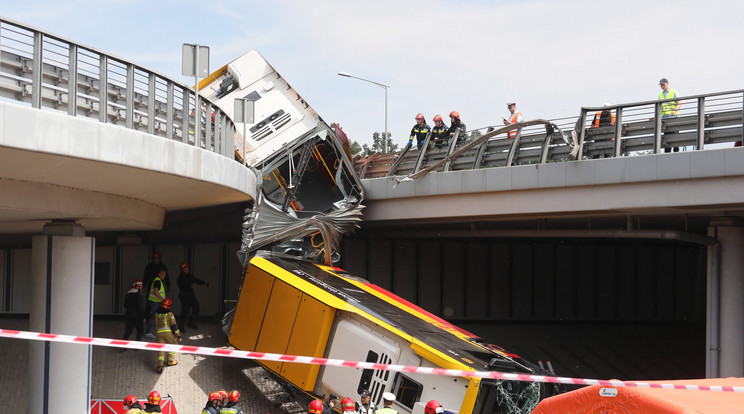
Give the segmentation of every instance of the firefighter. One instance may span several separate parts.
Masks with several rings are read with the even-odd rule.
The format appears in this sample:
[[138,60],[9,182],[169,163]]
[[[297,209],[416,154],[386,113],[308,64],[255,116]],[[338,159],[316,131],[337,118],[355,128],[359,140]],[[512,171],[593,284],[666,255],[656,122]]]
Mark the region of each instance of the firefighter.
[[220,412],[219,404],[221,403],[222,399],[221,395],[217,392],[213,392],[209,394],[207,403],[203,410],[202,409],[202,414],[219,414]]
[[321,414],[323,409],[323,404],[321,400],[316,399],[312,401],[311,401],[308,408],[308,414]]
[[431,400],[426,404],[425,409],[425,414],[443,414],[444,412],[443,406],[439,402],[435,400]]
[[415,116],[416,123],[413,127],[410,134],[409,141],[407,145],[408,147],[412,146],[413,139],[416,138],[417,142],[417,148],[420,149],[423,145],[424,141],[430,130],[430,126],[425,123],[425,118],[423,114],[420,113]]
[[360,414],[375,414],[375,410],[376,408],[374,402],[371,402],[371,395],[369,390],[364,389],[360,394],[360,403],[356,403],[356,411]]
[[188,262],[183,262],[180,266],[180,273],[177,279],[177,283],[179,288],[179,297],[181,304],[181,315],[179,328],[185,333],[184,325],[188,325],[189,328],[198,329],[195,321],[200,311],[200,306],[194,292],[195,285],[204,285],[209,286],[209,284],[195,277],[190,271],[190,266]]
[[[136,341],[140,341],[143,335],[143,329],[146,318],[145,317],[145,300],[141,293],[143,289],[143,282],[140,280],[135,280],[125,297],[124,303],[125,313],[125,332],[123,338],[124,340],[128,340],[134,328],[136,328]],[[126,351],[126,348],[122,348],[120,352]]]
[[376,410],[376,414],[397,414],[398,412],[391,408],[395,400],[395,395],[389,392],[383,392],[383,403],[384,407]]
[[148,401],[145,405],[144,413],[161,413],[161,408],[159,403],[161,399],[160,394],[156,391],[152,391],[148,396]]
[[[157,334],[156,341],[159,343],[174,344],[181,342],[181,334],[178,328],[174,315],[170,310],[172,302],[168,297],[162,301],[161,306],[157,311],[155,317],[155,325]],[[158,363],[155,370],[159,373],[162,373],[164,368],[165,351],[159,351],[158,356]],[[175,358],[175,352],[168,352],[168,357],[167,366],[177,365]]]
[[237,403],[240,397],[240,393],[236,390],[232,390],[228,395],[228,403],[221,409],[220,414],[243,414],[243,410],[237,405]]
[[456,132],[459,130],[458,139],[463,141],[467,138],[466,133],[466,128],[465,124],[461,121],[461,117],[458,111],[453,111],[449,114],[450,118],[451,124],[447,132],[448,139],[453,139]]
[[160,270],[156,278],[152,282],[148,291],[147,304],[147,321],[145,329],[145,337],[152,339],[155,339],[155,335],[153,335],[152,331],[155,315],[162,302],[166,298],[164,280],[167,275],[167,270]]
[[143,407],[140,404],[137,398],[133,395],[130,395],[124,398],[123,405],[125,411],[126,409],[126,414],[139,414],[144,413]]
[[221,399],[219,405],[220,408],[226,406],[226,405],[228,401],[228,394],[226,390],[222,389],[221,389],[216,392],[220,395]]
[[338,401],[338,395],[335,393],[331,393],[323,403],[323,407],[322,414],[334,414],[336,402]]
[[443,123],[443,119],[441,115],[436,115],[433,119],[435,125],[432,129],[431,142],[430,140],[431,145],[441,149],[443,145],[447,145],[449,136],[448,131],[448,127]]
[[341,405],[342,411],[343,413],[356,414],[356,410],[355,403],[351,398],[347,397],[341,401]]

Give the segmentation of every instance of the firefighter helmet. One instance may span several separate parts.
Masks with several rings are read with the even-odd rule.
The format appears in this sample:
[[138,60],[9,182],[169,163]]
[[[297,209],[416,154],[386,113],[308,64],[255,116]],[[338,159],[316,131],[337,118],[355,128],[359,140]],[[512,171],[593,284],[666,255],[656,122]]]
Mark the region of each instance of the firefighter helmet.
[[143,287],[143,281],[138,279],[136,281],[135,279],[132,285],[132,288],[134,288],[138,289]]
[[444,412],[443,406],[439,402],[435,400],[431,400],[426,404],[425,409],[425,414],[440,414]]
[[161,395],[156,391],[152,391],[148,396],[148,403],[153,404],[159,404],[159,403],[161,399]]
[[425,120],[425,118],[423,114],[422,113],[418,113],[415,118],[417,120]]
[[240,397],[240,393],[236,390],[233,390],[228,394],[228,398],[229,402],[236,402],[238,401]]
[[135,395],[130,395],[126,397],[125,398],[123,402],[125,406],[131,406],[139,401],[138,400]]
[[354,411],[355,409],[355,404],[354,402],[351,398],[347,397],[342,400],[341,404],[342,408],[342,411]]
[[228,398],[228,394],[226,390],[222,389],[221,389],[216,392],[221,396],[222,399],[226,401]]
[[209,394],[208,401],[210,402],[217,401],[221,401],[222,399],[222,397],[219,392],[213,392]]
[[190,266],[188,262],[185,261],[181,263],[180,268],[182,270],[186,268],[190,268]]
[[449,116],[457,119],[460,119],[460,116],[459,112],[455,111],[452,111]]
[[309,414],[319,414],[322,412],[323,406],[321,401],[317,399],[314,399],[309,405],[309,406],[308,410]]
[[443,121],[443,119],[441,115],[436,115],[433,119],[434,122],[439,121]]
[[161,306],[166,309],[169,310],[170,310],[172,305],[172,301],[170,298],[166,298],[161,302]]
[[152,258],[154,259],[156,258],[160,259],[162,258],[162,254],[158,251],[154,251],[152,254]]

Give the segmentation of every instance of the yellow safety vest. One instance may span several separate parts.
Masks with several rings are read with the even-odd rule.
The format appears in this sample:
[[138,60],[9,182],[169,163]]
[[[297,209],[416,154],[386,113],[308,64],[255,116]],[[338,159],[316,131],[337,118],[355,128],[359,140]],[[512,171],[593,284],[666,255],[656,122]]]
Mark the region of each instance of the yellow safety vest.
[[158,303],[162,302],[163,299],[159,298],[155,293],[154,285],[156,280],[161,282],[160,283],[161,288],[159,291],[160,295],[164,298],[165,298],[165,294],[164,283],[163,281],[156,277],[151,284],[150,287],[148,298],[148,300],[154,302]]
[[389,407],[385,407],[385,408],[378,409],[374,412],[377,414],[398,414],[398,412]]
[[667,93],[667,97],[664,99],[664,91],[660,91],[658,100],[670,100],[662,103],[661,114],[663,116],[672,116],[675,110],[676,110],[677,102],[676,100],[672,100],[670,99],[678,98],[677,93],[675,89],[670,88]]

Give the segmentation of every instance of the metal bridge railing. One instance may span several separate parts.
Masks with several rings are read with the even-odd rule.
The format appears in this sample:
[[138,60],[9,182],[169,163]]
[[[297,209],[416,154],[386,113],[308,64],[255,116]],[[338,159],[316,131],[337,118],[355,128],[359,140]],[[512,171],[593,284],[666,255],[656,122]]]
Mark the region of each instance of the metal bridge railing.
[[[195,92],[189,87],[128,61],[16,22],[0,17],[0,98],[24,103],[38,109],[49,109],[64,112],[71,116],[84,117],[183,142],[233,159],[235,127],[231,119],[203,97],[198,97],[205,116],[197,123],[192,110],[197,106]],[[195,143],[195,127],[201,128],[200,141]]]
[[[584,159],[655,154],[675,148],[682,150],[703,150],[714,144],[742,142],[744,119],[744,90],[680,97],[681,106],[677,116],[662,119],[662,106],[665,101],[656,100],[614,105],[605,107],[582,107],[579,116],[550,120],[557,128],[547,128],[543,125],[533,125],[518,129],[515,137],[509,137],[505,132],[493,137],[440,167],[436,171],[450,171],[567,161],[575,159],[571,156],[573,150],[576,159]],[[354,159],[361,178],[382,177],[388,175],[409,175],[434,165],[453,152],[446,146],[440,149],[426,147],[422,150],[413,150],[387,154],[377,154]],[[608,109],[615,118],[614,125],[595,126],[594,119],[596,113]],[[458,145],[475,139],[502,125],[469,130],[466,138],[459,140]],[[571,132],[575,133],[576,141],[570,138]]]

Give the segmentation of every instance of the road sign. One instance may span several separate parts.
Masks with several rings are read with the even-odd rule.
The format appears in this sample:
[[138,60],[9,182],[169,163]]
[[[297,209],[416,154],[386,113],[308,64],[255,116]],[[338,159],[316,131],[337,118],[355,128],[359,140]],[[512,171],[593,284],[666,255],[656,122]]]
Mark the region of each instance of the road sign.
[[204,78],[209,76],[209,47],[196,44],[183,44],[182,59],[182,74],[185,76],[194,76],[200,78]]

